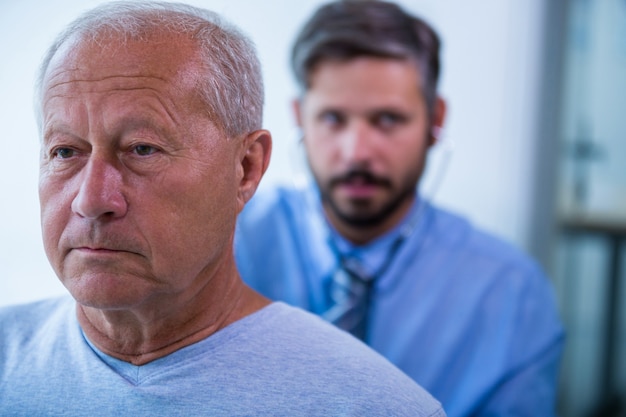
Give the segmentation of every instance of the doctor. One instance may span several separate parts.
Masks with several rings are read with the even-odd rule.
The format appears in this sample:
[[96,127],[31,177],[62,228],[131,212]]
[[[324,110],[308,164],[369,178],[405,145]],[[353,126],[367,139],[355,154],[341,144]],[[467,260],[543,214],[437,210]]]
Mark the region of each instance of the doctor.
[[303,27],[292,48],[292,68],[301,92],[293,107],[314,182],[304,189],[283,187],[265,190],[255,196],[239,218],[236,239],[236,258],[243,277],[250,285],[268,297],[308,309],[343,328],[373,347],[438,398],[450,416],[491,415],[554,416],[556,381],[564,334],[557,312],[551,284],[534,261],[501,240],[477,230],[464,218],[435,207],[416,192],[431,146],[436,143],[445,118],[446,104],[437,94],[440,38],[424,20],[410,15],[393,3],[378,1],[336,1],[322,6]]

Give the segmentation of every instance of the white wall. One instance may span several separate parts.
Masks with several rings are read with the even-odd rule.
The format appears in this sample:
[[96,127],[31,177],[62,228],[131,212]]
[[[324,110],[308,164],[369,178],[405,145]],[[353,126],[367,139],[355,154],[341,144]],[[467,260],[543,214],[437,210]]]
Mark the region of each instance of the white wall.
[[[541,39],[542,0],[490,0],[470,2],[462,0],[399,0],[408,9],[423,16],[438,29],[444,42],[441,92],[449,101],[449,116],[445,137],[454,141],[455,149],[449,168],[435,199],[451,209],[464,213],[477,224],[522,246],[526,246],[533,167],[535,112]],[[41,242],[37,198],[38,143],[32,109],[32,88],[35,71],[42,55],[55,34],[80,12],[102,1],[95,0],[58,0],[48,2],[39,0],[0,0],[0,137],[2,153],[0,170],[0,305],[36,299],[63,292],[47,262]],[[288,67],[288,48],[297,29],[321,0],[194,0],[189,3],[206,7],[222,13],[251,36],[257,44],[266,80],[266,104],[265,127],[272,131],[275,145],[273,159],[264,186],[279,181],[289,181],[295,168],[290,163],[296,139],[288,106],[294,90]],[[440,163],[435,154],[426,179],[426,192]]]

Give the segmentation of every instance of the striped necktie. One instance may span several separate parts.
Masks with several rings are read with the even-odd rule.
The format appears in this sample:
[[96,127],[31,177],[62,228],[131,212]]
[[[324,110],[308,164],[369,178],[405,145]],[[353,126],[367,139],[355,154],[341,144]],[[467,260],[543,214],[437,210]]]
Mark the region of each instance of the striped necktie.
[[387,272],[404,241],[412,235],[419,223],[424,205],[420,200],[409,220],[401,228],[397,236],[391,245],[382,264],[374,273],[368,273],[357,258],[341,256],[332,236],[329,240],[329,245],[337,256],[339,265],[333,274],[329,290],[331,305],[321,316],[338,327],[349,332],[367,343],[368,323],[369,313],[374,283],[377,279]]
[[367,274],[358,260],[351,258],[342,258],[338,267],[334,273],[332,279],[329,292],[332,305],[322,316],[328,321],[334,324],[340,328],[349,332],[361,340],[365,340],[367,329],[367,322],[371,290],[374,276]]

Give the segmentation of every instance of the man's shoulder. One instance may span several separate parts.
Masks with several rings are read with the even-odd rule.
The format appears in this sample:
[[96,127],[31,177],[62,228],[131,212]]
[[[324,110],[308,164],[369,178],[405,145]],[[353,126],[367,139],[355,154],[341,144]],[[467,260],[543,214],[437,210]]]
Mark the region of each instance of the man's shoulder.
[[406,377],[385,358],[365,344],[348,333],[325,321],[317,315],[282,302],[274,302],[271,306],[270,325],[273,330],[273,336],[284,340],[283,346],[289,346],[289,352],[283,353],[292,359],[299,361],[298,356],[302,356],[316,364],[320,372],[338,379],[368,378],[375,374],[380,378],[394,377],[402,380]]
[[22,356],[24,352],[36,351],[43,341],[49,344],[61,337],[72,321],[74,316],[74,300],[68,296],[63,296],[39,301],[0,307],[0,351],[4,351],[2,360],[6,360],[14,352],[17,356]]
[[[296,380],[306,381],[306,393],[312,397],[319,397],[320,402],[344,401],[357,409],[367,410],[369,406],[373,412],[388,411],[398,406],[403,409],[397,415],[443,416],[440,404],[420,386],[399,370],[386,359],[366,345],[349,334],[324,321],[319,317],[308,312],[281,302],[275,302],[265,309],[262,320],[264,324],[255,323],[253,332],[260,332],[272,340],[271,346],[265,345],[265,354],[273,358],[280,358],[274,371],[279,374],[289,375]],[[378,402],[372,402],[371,398],[379,398]],[[334,393],[333,398],[329,398],[328,392]],[[260,341],[266,337],[261,335]]]
[[8,337],[13,338],[22,338],[27,337],[32,334],[56,321],[64,322],[67,317],[67,313],[73,312],[74,302],[68,295],[54,298],[0,307],[0,334],[4,338]]
[[481,260],[507,264],[514,264],[526,268],[534,269],[538,267],[531,257],[518,247],[493,233],[476,226],[463,216],[443,208],[432,206],[432,227],[429,233],[429,239],[457,254],[480,262]]

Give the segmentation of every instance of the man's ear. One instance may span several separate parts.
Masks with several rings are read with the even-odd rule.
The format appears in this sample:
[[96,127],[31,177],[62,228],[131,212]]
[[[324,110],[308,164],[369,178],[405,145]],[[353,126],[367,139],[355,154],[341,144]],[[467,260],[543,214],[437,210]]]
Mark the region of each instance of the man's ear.
[[301,116],[302,108],[302,99],[300,98],[296,98],[292,100],[292,109],[294,120],[296,123],[297,127],[302,127],[302,114]]
[[431,125],[431,130],[429,133],[429,141],[428,146],[430,147],[437,143],[440,133],[443,128],[447,110],[447,105],[445,101],[442,97],[438,96],[433,107],[433,111]]
[[238,208],[240,212],[246,203],[252,198],[261,180],[269,165],[272,147],[272,140],[270,132],[266,130],[257,130],[250,133],[243,139],[240,157],[240,161],[241,177],[238,192]]

